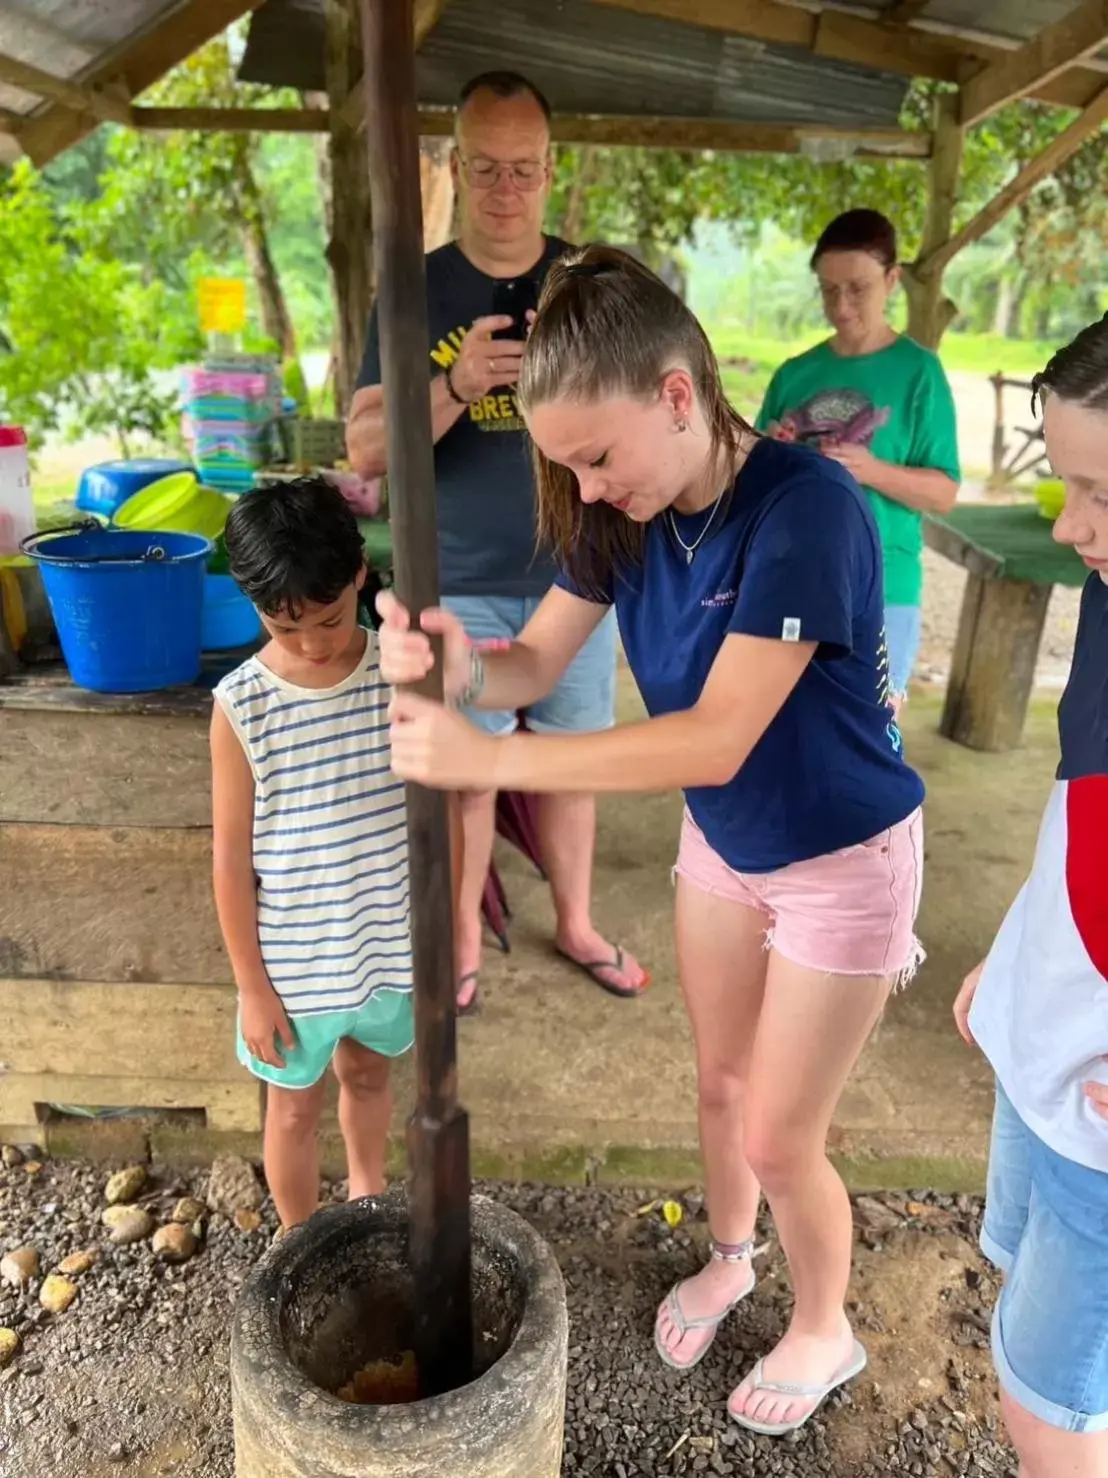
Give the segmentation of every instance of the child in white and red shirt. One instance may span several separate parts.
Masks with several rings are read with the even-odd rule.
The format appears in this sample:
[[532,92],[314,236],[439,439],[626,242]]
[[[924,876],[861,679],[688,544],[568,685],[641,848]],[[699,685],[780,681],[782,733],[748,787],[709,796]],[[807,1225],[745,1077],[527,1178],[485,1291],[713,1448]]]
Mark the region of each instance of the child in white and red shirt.
[[1108,1472],[1108,1010],[1108,316],[1057,353],[1033,384],[1043,403],[1046,452],[1066,488],[1065,505],[1053,528],[1056,540],[1073,546],[1092,571],[1083,593],[1072,672],[1059,709],[1061,760],[1043,819],[1031,874],[1007,915],[985,962],[966,980],[954,1008],[960,1031],[983,1050],[997,1076],[997,1094],[982,1248],[1007,1276],[993,1321],[993,1347],[1008,1428],[1021,1457],[1023,1478],[1099,1478]]

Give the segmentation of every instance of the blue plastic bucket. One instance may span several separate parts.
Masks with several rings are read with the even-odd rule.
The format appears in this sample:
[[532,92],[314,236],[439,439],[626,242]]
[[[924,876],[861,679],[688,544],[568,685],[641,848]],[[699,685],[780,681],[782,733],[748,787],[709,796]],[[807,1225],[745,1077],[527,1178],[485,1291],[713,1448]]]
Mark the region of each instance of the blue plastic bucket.
[[202,647],[204,651],[226,651],[251,645],[257,641],[262,631],[261,621],[251,601],[243,595],[230,575],[209,573],[205,575],[202,620]]
[[125,501],[143,488],[174,473],[193,472],[192,464],[181,459],[138,458],[101,463],[85,469],[79,482],[76,503],[77,510],[111,518]]
[[107,693],[147,692],[193,682],[200,672],[201,624],[205,566],[213,547],[209,540],[193,534],[112,530],[87,525],[75,530],[45,531],[24,540],[21,548],[38,562],[71,678],[80,687]]

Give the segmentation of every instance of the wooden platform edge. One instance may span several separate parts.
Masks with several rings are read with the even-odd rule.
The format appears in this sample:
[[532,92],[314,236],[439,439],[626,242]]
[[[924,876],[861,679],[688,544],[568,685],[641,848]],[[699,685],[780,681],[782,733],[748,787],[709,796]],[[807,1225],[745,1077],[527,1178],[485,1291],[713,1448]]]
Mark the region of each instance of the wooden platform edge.
[[923,528],[925,543],[936,553],[965,569],[971,574],[986,578],[1002,578],[1004,565],[1001,558],[987,551],[952,526],[933,516],[924,518]]

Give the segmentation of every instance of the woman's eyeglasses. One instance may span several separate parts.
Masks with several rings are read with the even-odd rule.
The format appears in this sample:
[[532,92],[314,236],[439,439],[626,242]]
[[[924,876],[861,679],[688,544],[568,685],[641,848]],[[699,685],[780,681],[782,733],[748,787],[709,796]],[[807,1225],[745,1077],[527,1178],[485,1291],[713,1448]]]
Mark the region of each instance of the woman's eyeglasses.
[[467,181],[475,188],[482,189],[491,188],[497,184],[502,174],[506,174],[515,188],[525,192],[536,190],[542,185],[546,176],[546,163],[540,160],[523,160],[506,163],[479,156],[468,158],[459,152],[458,156],[463,166]]
[[853,306],[859,305],[872,296],[877,284],[873,282],[840,284],[819,283],[819,293],[824,304],[830,306],[841,300]]

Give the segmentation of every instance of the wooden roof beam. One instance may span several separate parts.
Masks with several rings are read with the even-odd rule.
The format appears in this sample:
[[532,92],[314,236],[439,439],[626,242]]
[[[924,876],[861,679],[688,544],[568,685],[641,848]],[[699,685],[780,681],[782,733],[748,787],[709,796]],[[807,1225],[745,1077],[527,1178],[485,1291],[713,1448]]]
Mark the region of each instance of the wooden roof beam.
[[887,23],[898,24],[906,24],[921,14],[926,8],[931,0],[894,0],[893,4],[884,11],[881,18]]
[[[860,130],[740,122],[731,120],[560,114],[551,121],[554,141],[606,145],[632,145],[693,151],[708,150],[751,152],[798,153],[827,140],[840,144],[845,151],[865,157],[927,159],[931,146],[931,134],[898,130]],[[131,114],[134,127],[151,131],[196,130],[201,131],[328,132],[330,119],[326,109],[183,107],[135,107]],[[450,136],[454,127],[454,109],[421,109],[420,133],[427,136]]]
[[917,265],[925,271],[940,272],[951,259],[966,246],[986,235],[1008,212],[1026,200],[1035,186],[1071,157],[1084,143],[1108,121],[1108,85],[1068,127],[1023,167],[980,211],[946,242]]
[[[89,74],[82,78],[81,87],[103,93],[115,87],[128,98],[135,98],[166,73],[239,18],[257,7],[263,0],[186,0],[151,25],[133,34],[104,57]],[[32,116],[19,129],[19,144],[35,164],[42,166],[93,130],[98,121],[94,115],[77,111],[56,100],[47,109]]]
[[184,106],[135,106],[131,111],[131,123],[137,130],[157,132],[189,131],[208,132],[242,132],[327,133],[329,125],[328,109],[245,107]]
[[[414,49],[418,50],[437,23],[449,0],[414,0],[413,13]],[[363,78],[359,78],[342,105],[343,121],[349,126],[359,129],[364,126],[366,113]]]
[[32,95],[59,103],[73,113],[90,115],[98,122],[111,121],[127,124],[130,120],[130,106],[125,98],[69,81],[16,58],[0,54],[0,82]]
[[[938,31],[825,9],[814,11],[777,0],[591,0],[598,4],[775,44],[799,46],[825,58],[910,76],[961,83],[978,63],[1003,60],[1012,54],[1007,48]],[[1104,86],[1103,76],[1090,69],[1075,68],[1032,89],[1032,96],[1056,104],[1083,108]]]
[[963,127],[971,126],[1002,106],[1034,91],[1108,44],[1108,0],[1085,0],[1065,17],[1046,28],[1018,49],[990,63],[964,83],[961,90],[960,120]]

